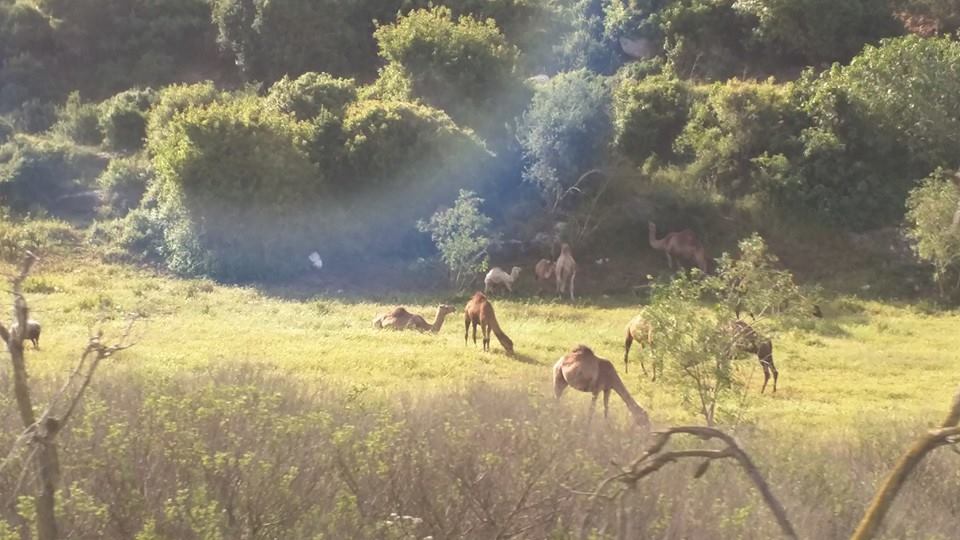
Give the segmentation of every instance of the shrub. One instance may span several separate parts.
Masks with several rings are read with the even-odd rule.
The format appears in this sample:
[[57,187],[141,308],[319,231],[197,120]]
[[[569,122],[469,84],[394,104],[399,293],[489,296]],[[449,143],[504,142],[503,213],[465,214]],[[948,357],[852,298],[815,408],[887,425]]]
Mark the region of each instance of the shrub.
[[679,76],[712,80],[723,80],[742,74],[750,68],[750,35],[757,21],[747,13],[734,9],[735,0],[677,0],[669,3],[652,15],[652,19],[664,36],[664,47],[670,69]]
[[25,212],[37,209],[44,209],[56,213],[62,209],[58,200],[63,197],[89,188],[105,165],[104,160],[95,154],[77,148],[68,143],[54,142],[19,136],[0,148],[0,203],[17,212]]
[[69,95],[64,105],[57,110],[57,122],[51,130],[81,145],[99,145],[103,139],[103,134],[100,129],[98,108],[95,104],[82,102],[79,93],[75,91]]
[[122,215],[139,205],[142,198],[153,178],[153,170],[148,160],[140,157],[112,159],[107,167],[97,179],[97,183],[101,191],[107,214]]
[[776,49],[780,54],[789,58],[794,58],[807,64],[819,64],[837,61],[845,62],[858,53],[864,45],[898,33],[902,30],[893,18],[890,0],[849,0],[841,2],[830,0],[737,0],[735,7],[756,17],[758,23],[755,33],[760,47]]
[[419,221],[417,227],[421,232],[430,234],[444,262],[448,266],[453,284],[460,290],[472,283],[478,274],[486,271],[489,263],[488,249],[492,241],[489,230],[490,218],[480,212],[479,206],[484,202],[473,192],[462,190],[452,208],[438,210],[427,222]]
[[698,102],[692,108],[689,121],[676,142],[676,148],[693,162],[693,174],[704,182],[717,186],[722,192],[732,195],[741,195],[755,191],[754,182],[758,172],[755,160],[767,156],[784,155],[795,156],[800,146],[799,137],[807,122],[790,84],[779,85],[772,82],[760,83],[729,81],[712,87],[706,99]]
[[0,260],[12,264],[19,264],[23,259],[24,251],[28,250],[39,256],[46,254],[62,246],[75,244],[78,240],[78,236],[70,225],[61,221],[49,219],[30,219],[24,220],[13,218],[5,211],[0,213]]
[[960,175],[938,170],[910,192],[907,202],[907,233],[916,243],[916,252],[921,259],[933,265],[934,275],[942,297],[953,296],[960,292],[960,282],[953,279],[960,279]]
[[469,16],[461,16],[454,22],[450,8],[435,7],[430,9],[415,10],[401,17],[393,24],[379,27],[374,35],[379,45],[381,56],[389,62],[401,66],[410,79],[414,94],[430,105],[444,110],[458,123],[469,126],[485,136],[501,134],[504,121],[509,121],[519,110],[525,97],[523,86],[515,73],[518,56],[518,50],[508,42],[491,19],[481,22]]
[[100,105],[100,122],[105,145],[109,148],[117,150],[134,151],[143,147],[146,134],[146,115],[155,97],[155,92],[150,89],[132,89],[120,93],[107,100]]
[[519,126],[518,135],[527,165],[524,171],[524,178],[538,187],[549,207],[555,211],[567,195],[577,191],[571,189],[584,173],[600,164],[605,157],[611,134],[610,93],[603,79],[582,70],[557,75],[547,83],[538,87],[535,95]]
[[625,80],[619,85],[614,96],[614,108],[615,142],[620,153],[637,164],[644,163],[652,154],[666,160],[673,158],[673,142],[680,134],[686,124],[694,96],[693,90],[688,83],[668,76],[652,76],[639,81]]
[[165,87],[158,92],[147,115],[147,127],[148,133],[158,132],[166,127],[176,114],[184,112],[188,107],[202,107],[227,98],[227,94],[218,90],[210,80],[198,83],[190,84],[176,84]]
[[282,276],[306,266],[306,255],[311,248],[311,230],[319,225],[316,213],[323,180],[308,159],[306,146],[309,128],[288,116],[264,108],[258,98],[246,96],[212,104],[206,107],[193,107],[174,117],[167,129],[151,133],[149,144],[159,181],[159,207],[167,226],[164,239],[166,263],[175,271],[186,274],[205,274],[227,279],[245,279]]
[[266,104],[283,113],[292,114],[299,120],[315,119],[323,110],[340,117],[347,106],[356,99],[357,91],[353,79],[340,79],[325,73],[308,72],[293,80],[286,76],[272,85],[266,99]]

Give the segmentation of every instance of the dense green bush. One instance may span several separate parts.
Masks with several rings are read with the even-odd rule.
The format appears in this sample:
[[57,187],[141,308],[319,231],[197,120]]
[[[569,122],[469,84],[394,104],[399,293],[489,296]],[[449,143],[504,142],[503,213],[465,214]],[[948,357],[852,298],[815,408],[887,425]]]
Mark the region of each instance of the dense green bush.
[[122,92],[103,102],[100,106],[100,125],[103,133],[104,143],[107,147],[118,150],[133,151],[143,147],[146,136],[146,116],[156,95],[155,91],[149,89],[133,89]]
[[324,181],[307,156],[308,126],[267,108],[256,97],[240,97],[202,107],[193,107],[174,117],[165,129],[151,132],[149,146],[160,185],[159,196],[160,211],[167,223],[164,240],[167,264],[175,271],[186,274],[206,274],[228,279],[277,278],[305,265],[311,239],[309,232],[322,218],[322,210],[316,208]]
[[667,76],[652,76],[639,81],[625,80],[617,87],[614,97],[614,109],[615,143],[620,153],[635,163],[641,164],[652,155],[668,160],[672,159],[674,139],[679,136],[687,122],[695,92],[689,83]]
[[653,14],[652,18],[664,37],[664,47],[670,68],[680,77],[713,80],[721,80],[740,75],[751,69],[750,38],[757,21],[747,13],[734,9],[737,0],[676,0],[666,4],[662,9]]
[[54,31],[50,20],[34,4],[27,2],[14,2],[8,0],[0,3],[0,113],[9,111],[32,99],[48,99],[55,95],[62,86],[61,81],[56,76],[55,68],[57,63],[51,54],[53,49]]
[[556,210],[568,195],[581,193],[572,189],[585,172],[598,166],[606,156],[612,132],[611,117],[610,91],[603,79],[584,70],[558,74],[548,82],[538,86],[529,108],[524,114],[518,134],[527,164],[524,173],[524,178],[538,187],[549,208]]
[[389,62],[401,66],[410,80],[413,93],[432,106],[444,110],[458,123],[473,128],[486,137],[502,133],[504,122],[509,121],[520,109],[526,94],[516,72],[519,51],[506,40],[492,20],[481,22],[469,16],[462,16],[455,21],[449,8],[435,7],[430,9],[415,10],[400,18],[393,24],[379,27],[374,35],[380,47],[380,55]]
[[376,46],[372,37],[375,20],[392,20],[400,7],[400,1],[360,0],[348,2],[333,0],[278,0],[267,2],[252,2],[248,0],[211,0],[213,20],[219,32],[218,42],[233,58],[247,79],[272,83],[285,75],[296,77],[307,72],[328,72],[338,76],[369,75],[375,70]]
[[23,260],[24,252],[28,250],[40,256],[58,248],[76,243],[78,239],[77,231],[69,224],[58,220],[33,218],[24,220],[13,218],[4,210],[0,210],[0,260],[13,264],[19,263]]
[[111,160],[108,166],[96,180],[104,203],[105,214],[121,215],[138,206],[153,178],[152,166],[145,157],[128,157]]
[[938,170],[910,192],[907,202],[908,235],[916,242],[916,250],[919,257],[934,266],[934,277],[940,288],[941,296],[953,296],[954,301],[960,292],[960,174]]
[[318,117],[323,110],[340,118],[348,105],[357,98],[357,90],[353,79],[340,79],[325,73],[308,72],[293,80],[286,76],[272,85],[266,98],[266,103],[280,112],[292,114],[299,120],[308,120]]
[[183,112],[190,107],[202,107],[227,98],[227,94],[217,89],[211,80],[198,83],[190,84],[177,84],[168,86],[160,90],[156,95],[152,105],[147,115],[147,132],[157,132],[165,128],[175,115]]
[[899,33],[902,29],[893,18],[891,0],[847,0],[840,2],[832,0],[737,0],[736,7],[756,17],[758,23],[755,33],[760,47],[776,49],[781,57],[792,58],[808,64],[820,64],[835,61],[847,61],[861,50],[864,45]]
[[18,136],[0,148],[0,204],[18,212],[43,209],[56,213],[60,209],[59,200],[63,197],[90,188],[105,165],[104,160],[97,155],[77,148],[68,143],[57,142],[35,139],[24,136]]
[[716,186],[723,192],[732,195],[742,195],[756,191],[755,181],[758,173],[756,160],[778,155],[795,155],[800,147],[799,134],[806,125],[806,119],[790,85],[777,85],[772,82],[760,83],[733,81],[714,85],[705,99],[693,105],[689,121],[676,142],[677,149],[692,161],[692,173],[703,182]]
[[99,145],[103,139],[103,134],[100,129],[99,121],[100,113],[97,105],[90,103],[83,103],[78,92],[72,92],[62,107],[57,110],[57,122],[51,130],[81,145]]

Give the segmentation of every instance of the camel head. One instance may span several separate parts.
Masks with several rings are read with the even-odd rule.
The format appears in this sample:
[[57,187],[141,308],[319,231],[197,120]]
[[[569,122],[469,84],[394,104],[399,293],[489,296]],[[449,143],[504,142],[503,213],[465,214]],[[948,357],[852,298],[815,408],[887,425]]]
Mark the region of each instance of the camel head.
[[657,230],[657,228],[654,222],[650,221],[648,221],[648,228],[649,232],[655,235]]
[[561,247],[561,254],[564,255],[571,256],[571,246],[567,243],[563,243]]
[[518,278],[520,273],[522,269],[519,267],[514,266],[511,270],[511,274],[510,274],[512,279],[515,280]]
[[456,310],[454,307],[446,304],[440,304],[438,307],[438,314],[437,312],[438,317],[444,317],[455,312]]

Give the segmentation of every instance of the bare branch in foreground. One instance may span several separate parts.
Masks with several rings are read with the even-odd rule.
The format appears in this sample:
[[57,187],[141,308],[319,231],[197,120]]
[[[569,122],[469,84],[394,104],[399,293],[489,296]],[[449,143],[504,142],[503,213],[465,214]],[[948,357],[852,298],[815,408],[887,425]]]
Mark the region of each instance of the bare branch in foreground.
[[[730,435],[714,428],[694,426],[678,426],[655,434],[656,439],[649,449],[621,472],[604,480],[591,495],[591,504],[586,514],[581,530],[581,538],[586,538],[589,523],[599,498],[609,497],[604,492],[615,483],[621,485],[612,498],[619,498],[629,489],[633,489],[640,480],[656,472],[666,465],[685,459],[700,459],[704,460],[693,476],[697,478],[705,474],[712,461],[729,458],[736,460],[746,473],[760,493],[765,503],[773,513],[785,537],[795,539],[797,535],[784,509],[749,456]],[[717,439],[724,443],[725,447],[721,449],[704,449],[671,451],[663,452],[672,436],[679,434],[693,435],[703,440]]]
[[875,496],[853,535],[851,540],[867,540],[875,537],[889,509],[908,477],[924,458],[935,449],[945,445],[956,444],[960,438],[960,390],[957,391],[949,413],[939,429],[932,430],[921,436],[899,460]]

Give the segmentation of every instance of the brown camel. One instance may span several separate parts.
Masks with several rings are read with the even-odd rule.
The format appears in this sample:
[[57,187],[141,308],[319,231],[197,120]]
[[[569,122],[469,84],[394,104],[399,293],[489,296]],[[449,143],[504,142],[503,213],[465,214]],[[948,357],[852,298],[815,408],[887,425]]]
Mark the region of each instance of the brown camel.
[[477,326],[481,326],[483,350],[487,352],[490,348],[490,333],[495,334],[501,344],[508,354],[512,355],[514,345],[512,341],[502,330],[496,318],[493,307],[483,293],[477,292],[465,306],[465,344],[467,344],[471,323],[473,330],[473,341],[476,346]]
[[773,378],[773,392],[776,392],[778,377],[779,373],[774,363],[772,352],[772,341],[761,336],[748,324],[741,320],[737,319],[730,324],[730,331],[734,339],[734,347],[738,350],[750,353],[756,354],[763,369],[765,379],[760,393],[764,393],[772,372]]
[[395,330],[415,329],[421,331],[427,331],[438,334],[443,324],[446,316],[456,311],[454,307],[444,304],[440,304],[437,309],[435,321],[431,324],[427,322],[422,316],[411,313],[403,307],[397,307],[389,313],[382,314],[375,319],[373,323],[374,328],[391,328]]
[[540,259],[537,263],[534,269],[535,276],[538,286],[539,294],[542,294],[544,290],[544,284],[548,284],[553,276],[554,272],[555,263],[547,259]]
[[667,257],[669,268],[673,269],[673,260],[692,262],[705,273],[709,270],[705,250],[694,232],[688,229],[678,232],[668,233],[664,238],[657,240],[656,235],[656,225],[652,222],[648,222],[649,234],[649,244],[653,249],[664,251]]
[[[653,327],[650,321],[649,321],[642,312],[629,321],[625,329],[625,347],[624,358],[625,372],[628,372],[628,357],[632,343],[636,341],[640,349],[652,347]],[[655,361],[652,367],[653,372],[652,381],[656,381],[657,370]],[[642,354],[639,361],[644,374],[647,375]]]
[[590,348],[584,345],[579,345],[557,361],[553,368],[555,397],[559,399],[567,386],[583,392],[593,393],[590,411],[591,419],[594,412],[598,395],[602,391],[604,395],[604,418],[608,413],[608,403],[611,390],[615,391],[623,400],[631,413],[637,425],[646,428],[650,426],[649,418],[646,412],[631,396],[610,361],[596,356]]
[[574,301],[574,283],[576,275],[577,265],[572,255],[570,244],[564,243],[561,248],[561,253],[557,260],[554,268],[554,272],[556,276],[558,295],[562,298],[563,294],[566,290],[567,285],[569,285],[570,300]]

